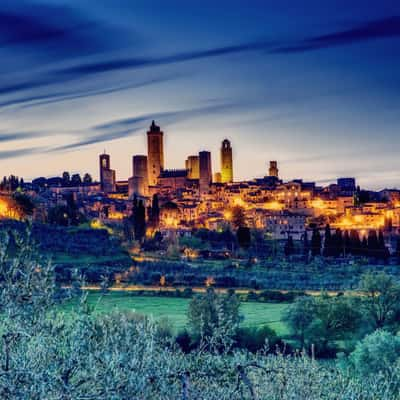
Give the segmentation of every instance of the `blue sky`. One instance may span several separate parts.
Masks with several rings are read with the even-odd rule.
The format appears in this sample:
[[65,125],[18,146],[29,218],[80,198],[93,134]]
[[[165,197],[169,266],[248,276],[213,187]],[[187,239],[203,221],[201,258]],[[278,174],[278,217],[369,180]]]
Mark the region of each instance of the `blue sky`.
[[90,171],[97,178],[98,154],[105,149],[110,155],[119,180],[131,175],[131,155],[145,153],[145,131],[154,117],[166,134],[166,162],[168,168],[182,168],[187,155],[206,149],[213,152],[213,171],[219,170],[219,145],[226,136],[231,140],[234,150],[235,178],[245,179],[266,174],[268,160],[277,159],[283,179],[302,178],[323,183],[332,181],[339,176],[356,176],[361,185],[375,189],[400,186],[400,4],[395,1],[368,2],[364,1],[208,1],[74,0],[5,1],[0,6],[0,175],[16,174],[27,178],[56,175],[65,170],[76,172]]

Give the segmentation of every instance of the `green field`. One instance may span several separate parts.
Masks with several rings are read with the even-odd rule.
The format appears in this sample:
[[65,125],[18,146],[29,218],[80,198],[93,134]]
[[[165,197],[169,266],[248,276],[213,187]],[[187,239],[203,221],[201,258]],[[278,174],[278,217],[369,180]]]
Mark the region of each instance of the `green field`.
[[[168,318],[177,330],[184,328],[187,322],[187,317],[186,317],[189,299],[169,297],[145,296],[133,296],[125,292],[110,292],[105,297],[96,292],[92,292],[88,294],[88,304],[93,307],[95,312],[106,313],[116,310],[131,310],[146,315],[151,316],[155,319],[164,318]],[[240,308],[241,315],[244,317],[243,326],[254,326],[267,325],[276,331],[278,335],[284,336],[288,334],[287,328],[282,321],[282,314],[287,305],[284,303],[269,303],[243,302]],[[74,303],[68,303],[63,307],[67,312],[75,307]]]

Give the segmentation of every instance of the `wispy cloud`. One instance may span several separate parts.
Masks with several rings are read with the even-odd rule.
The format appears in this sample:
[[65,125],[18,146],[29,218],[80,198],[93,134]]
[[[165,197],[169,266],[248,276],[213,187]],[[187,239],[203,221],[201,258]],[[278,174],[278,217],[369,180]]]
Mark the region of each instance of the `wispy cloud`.
[[172,111],[151,113],[152,114],[145,114],[129,118],[115,120],[94,126],[88,131],[83,139],[76,142],[57,147],[49,150],[50,152],[55,151],[64,151],[103,142],[108,142],[126,137],[131,136],[137,133],[143,133],[146,128],[152,119],[161,120],[164,126],[175,123],[181,122],[188,119],[199,117],[216,113],[220,113],[232,111],[245,105],[238,103],[222,103],[209,106]]
[[346,30],[336,31],[327,34],[306,38],[297,42],[291,43],[285,46],[279,46],[271,51],[275,53],[285,53],[304,52],[327,48],[337,46],[341,46],[376,39],[395,37],[400,37],[400,16],[391,16],[391,17],[370,21],[350,28]]
[[0,132],[0,142],[9,142],[27,139],[31,139],[48,136],[50,134],[47,132],[35,132],[28,131],[24,132]]
[[0,159],[5,159],[14,158],[40,153],[46,151],[46,148],[42,147],[37,147],[33,148],[25,148],[10,150],[4,150],[0,151]]
[[178,79],[184,76],[184,74],[173,73],[175,74],[168,74],[153,78],[139,80],[103,89],[72,90],[66,91],[51,91],[45,94],[29,96],[23,96],[9,100],[6,100],[0,103],[0,109],[15,106],[22,108],[28,108],[51,104],[92,97],[111,94],[118,92],[134,89],[137,89],[151,85],[159,84]]

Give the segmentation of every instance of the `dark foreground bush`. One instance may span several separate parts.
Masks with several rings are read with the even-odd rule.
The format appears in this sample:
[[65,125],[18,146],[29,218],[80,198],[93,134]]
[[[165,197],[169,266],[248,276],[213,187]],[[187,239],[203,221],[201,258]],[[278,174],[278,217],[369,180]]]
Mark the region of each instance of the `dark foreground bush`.
[[279,338],[276,334],[274,330],[266,326],[262,326],[260,327],[251,327],[239,328],[237,332],[236,342],[236,346],[239,348],[245,349],[251,352],[256,352],[261,350],[265,348],[274,352],[277,345],[283,345]]

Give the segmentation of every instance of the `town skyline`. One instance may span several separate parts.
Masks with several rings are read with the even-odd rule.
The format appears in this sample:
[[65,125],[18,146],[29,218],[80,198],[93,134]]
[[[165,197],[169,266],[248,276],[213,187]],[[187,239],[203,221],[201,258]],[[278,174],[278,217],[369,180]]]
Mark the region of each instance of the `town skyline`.
[[[243,179],[237,178],[236,159],[236,149],[234,143],[231,142],[228,137],[224,137],[217,142],[217,147],[216,151],[212,151],[205,145],[196,152],[181,155],[182,159],[181,165],[171,168],[166,162],[162,169],[166,171],[179,171],[187,169],[187,162],[189,158],[204,152],[210,153],[211,157],[212,175],[212,182],[219,183],[215,180],[215,174],[221,174],[222,170],[221,147],[226,141],[231,147],[232,166],[235,173],[231,170],[232,178],[225,181],[235,183],[250,181],[268,176],[271,168],[271,162],[275,163],[275,167],[278,167],[279,176],[283,181],[288,182],[299,180],[307,182],[313,182],[318,185],[325,186],[336,183],[338,179],[350,177],[359,182],[358,177],[350,174],[346,175],[339,175],[330,179],[318,180],[311,177],[308,179],[300,176],[292,177],[282,176],[280,160],[266,160],[264,164],[264,173]],[[63,172],[68,171],[71,175],[79,174],[83,177],[84,173],[89,173],[93,180],[97,182],[101,182],[101,167],[99,173],[98,162],[98,158],[104,155],[108,155],[108,167],[110,170],[110,160],[112,163],[112,169],[115,174],[114,178],[115,182],[123,182],[134,176],[134,166],[132,169],[132,162],[135,157],[145,157],[147,162],[147,156],[149,151],[148,144],[144,146],[143,151],[132,154],[128,156],[128,160],[124,160],[129,164],[129,170],[126,176],[121,176],[115,165],[118,165],[118,156],[111,154],[105,146],[103,151],[97,155],[97,159],[91,160],[90,164],[96,163],[96,168],[84,168],[80,170],[62,168],[54,174],[41,174],[34,176],[23,176],[13,173],[8,174],[22,178],[27,182],[43,177],[47,179],[54,177],[61,176]],[[363,186],[363,189],[372,190],[396,189],[399,186],[374,188]],[[168,160],[168,147],[162,151],[164,158]],[[165,134],[162,140],[164,148],[166,141],[168,144],[168,134]],[[142,136],[145,142],[146,140],[145,129]],[[150,128],[154,125],[156,121],[152,120]],[[163,127],[155,125],[157,128],[161,128],[164,134]],[[158,176],[157,175],[153,184],[154,186]]]
[[206,148],[213,154],[213,164],[217,163],[220,140],[226,137],[234,144],[235,169],[238,181],[263,176],[269,160],[278,160],[285,180],[301,178],[326,184],[341,176],[355,176],[361,186],[373,189],[399,187],[400,160],[396,154],[400,145],[398,105],[400,101],[399,53],[400,21],[398,6],[389,0],[370,5],[358,0],[348,4],[342,1],[323,5],[314,0],[305,1],[301,5],[256,1],[251,3],[221,1],[218,6],[206,0],[200,6],[175,0],[168,3],[118,0],[113,6],[105,0],[80,2],[23,0],[5,5],[0,18],[0,52],[4,61],[0,68],[0,169],[3,175],[15,174],[30,179],[40,176],[55,176],[65,169],[75,172],[87,171],[97,177],[96,157],[105,148],[113,157],[119,180],[130,177],[130,155],[146,152],[146,142],[142,135],[152,118],[157,120],[166,133],[165,147],[167,168],[181,168],[185,156]]

